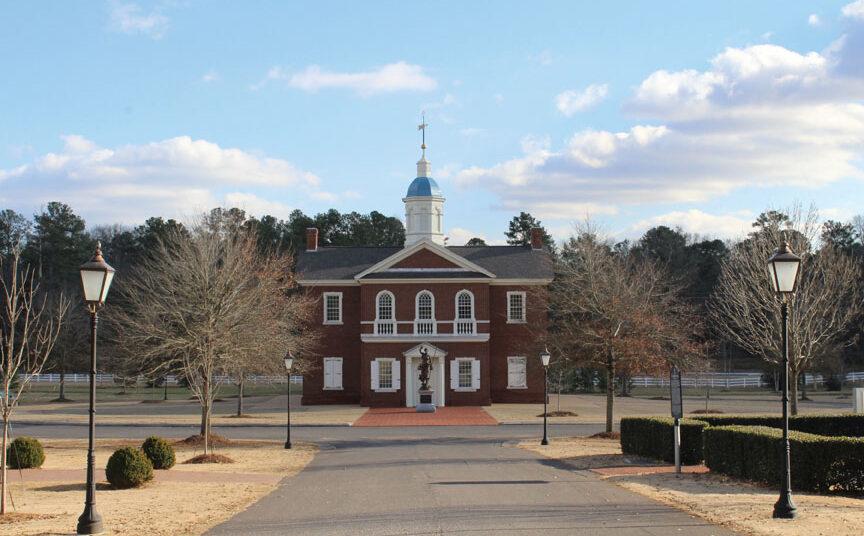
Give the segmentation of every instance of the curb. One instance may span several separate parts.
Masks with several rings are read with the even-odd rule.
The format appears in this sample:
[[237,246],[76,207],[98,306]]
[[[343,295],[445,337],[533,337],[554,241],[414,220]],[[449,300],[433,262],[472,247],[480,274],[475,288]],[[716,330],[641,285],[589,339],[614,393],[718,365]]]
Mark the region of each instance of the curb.
[[[99,423],[97,419],[96,425],[100,428],[109,427],[149,427],[172,428],[187,428],[201,426],[197,423],[184,424],[176,423]],[[12,425],[23,426],[76,426],[87,427],[90,423],[65,422],[26,421],[13,421]],[[214,424],[210,425],[214,428],[274,428],[283,429],[287,426],[284,424]],[[340,423],[326,424],[323,423],[319,424],[292,424],[290,428],[322,428],[351,427],[353,423]]]

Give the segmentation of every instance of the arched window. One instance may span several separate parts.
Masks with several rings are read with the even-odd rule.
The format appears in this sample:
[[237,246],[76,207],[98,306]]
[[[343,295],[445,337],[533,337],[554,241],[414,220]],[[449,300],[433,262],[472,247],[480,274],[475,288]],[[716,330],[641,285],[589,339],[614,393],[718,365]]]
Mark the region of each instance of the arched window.
[[429,320],[434,319],[434,298],[430,291],[421,291],[416,298],[416,319],[421,320]]
[[455,334],[467,335],[476,333],[475,324],[474,297],[470,291],[463,290],[456,294],[456,309]]
[[457,314],[457,320],[474,320],[474,299],[473,295],[470,291],[464,290],[458,293],[456,298]]
[[396,325],[394,308],[395,300],[393,294],[388,291],[380,291],[376,298],[376,307],[375,334],[394,334]]
[[415,334],[433,334],[437,332],[434,312],[434,297],[432,293],[424,290],[418,293],[416,297],[415,318]]

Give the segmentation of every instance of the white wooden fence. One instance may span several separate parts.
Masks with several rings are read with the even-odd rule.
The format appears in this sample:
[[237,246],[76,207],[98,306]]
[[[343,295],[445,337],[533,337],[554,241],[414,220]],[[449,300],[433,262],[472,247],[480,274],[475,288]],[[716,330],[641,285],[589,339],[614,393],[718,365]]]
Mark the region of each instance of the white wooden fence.
[[[757,388],[769,386],[762,373],[732,373],[713,372],[709,373],[682,373],[682,386],[687,387],[705,387],[729,389],[734,388]],[[669,387],[669,377],[641,376],[633,376],[633,387]],[[813,374],[807,373],[804,378],[805,384],[820,387],[826,381],[821,374]],[[851,383],[864,382],[864,372],[850,372],[845,375],[844,382]]]
[[[283,384],[287,381],[285,376],[261,376],[251,375],[246,377],[249,383],[262,384]],[[31,383],[60,383],[60,373],[44,373],[46,374],[29,375]],[[89,380],[89,374],[83,373],[67,373],[64,380],[68,383],[87,383]],[[100,374],[96,373],[96,385],[110,385],[115,383],[115,376],[112,374]],[[290,380],[292,384],[302,384],[303,377],[299,375],[292,375]],[[170,385],[178,385],[178,377],[171,375],[167,375],[167,383]],[[226,375],[222,375],[215,378],[222,383],[229,383],[233,382],[232,378]],[[142,376],[136,377],[136,382],[142,383],[148,380]],[[123,380],[119,376],[117,379],[118,383]],[[23,378],[27,375],[18,375]]]

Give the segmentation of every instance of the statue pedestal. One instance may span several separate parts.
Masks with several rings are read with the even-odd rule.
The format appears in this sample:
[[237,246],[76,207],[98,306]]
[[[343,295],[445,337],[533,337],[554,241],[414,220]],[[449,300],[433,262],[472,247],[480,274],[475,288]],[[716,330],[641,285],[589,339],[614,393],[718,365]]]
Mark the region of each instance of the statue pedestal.
[[433,401],[433,397],[434,391],[430,389],[431,390],[419,390],[419,402],[416,406],[416,412],[421,413],[433,413],[436,411],[436,407]]

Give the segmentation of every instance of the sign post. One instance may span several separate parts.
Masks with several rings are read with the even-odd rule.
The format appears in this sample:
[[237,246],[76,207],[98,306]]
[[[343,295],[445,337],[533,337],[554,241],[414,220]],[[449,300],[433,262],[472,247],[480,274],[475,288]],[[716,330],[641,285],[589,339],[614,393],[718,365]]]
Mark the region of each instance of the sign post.
[[670,387],[671,413],[674,420],[674,453],[676,473],[681,473],[681,463],[680,448],[681,444],[680,427],[680,419],[683,418],[683,402],[682,391],[681,374],[677,367],[672,366],[670,373]]

